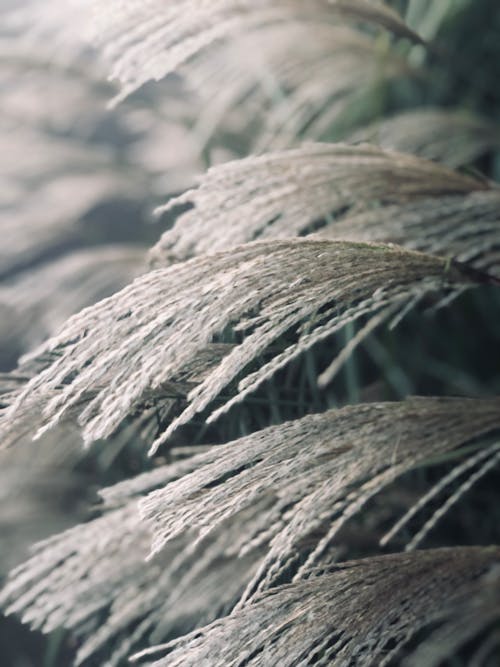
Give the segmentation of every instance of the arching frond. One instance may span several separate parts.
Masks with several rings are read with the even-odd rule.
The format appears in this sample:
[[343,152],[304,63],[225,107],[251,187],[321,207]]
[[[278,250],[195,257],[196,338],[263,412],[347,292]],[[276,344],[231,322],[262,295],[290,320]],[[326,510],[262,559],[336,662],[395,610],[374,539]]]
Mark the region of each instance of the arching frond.
[[[289,666],[300,664],[309,665],[388,665],[391,659],[401,655],[417,633],[430,632],[435,624],[446,630],[448,623],[455,624],[457,607],[468,611],[471,617],[477,601],[486,600],[484,612],[472,627],[477,633],[485,625],[499,619],[499,606],[487,607],[491,597],[489,572],[498,570],[500,549],[492,548],[462,548],[422,551],[412,555],[400,554],[348,562],[317,574],[313,572],[308,580],[272,590],[238,612],[162,647],[142,652],[135,657],[155,667],[171,667],[218,663],[226,665],[248,664],[263,667],[270,664]],[[164,657],[151,662],[151,657],[162,653]],[[460,637],[455,637],[455,644],[460,644]],[[430,664],[418,660],[413,664]],[[495,582],[498,595],[498,575]]]
[[[184,0],[178,4],[176,21],[196,23],[194,14],[211,15],[209,22],[215,32],[220,26],[225,37],[213,43],[207,53],[203,45],[197,57],[189,59],[189,66],[180,70],[184,83],[194,94],[195,104],[191,99],[190,122],[195,124],[193,135],[201,150],[218,129],[244,135],[246,126],[257,121],[260,127],[251,142],[253,147],[286,147],[296,144],[298,138],[322,139],[346,113],[346,109],[357,100],[362,93],[372,89],[374,79],[381,83],[402,74],[411,75],[414,71],[396,48],[381,45],[376,36],[363,29],[364,23],[382,25],[398,34],[416,39],[392,9],[372,0],[353,2],[318,0],[313,3],[302,0],[282,0],[278,9],[266,0],[258,5],[227,2],[225,11],[214,3],[185,11],[186,4]],[[147,4],[122,3],[120,8],[109,5],[106,18],[100,5],[94,9],[97,16],[94,39],[99,45],[97,54],[92,51],[92,66],[103,79],[100,56],[122,61],[127,71],[137,69],[138,82],[116,99],[121,99],[144,81],[153,78],[157,62],[175,58],[183,48],[195,48],[196,37],[177,42],[175,32],[168,32],[174,43],[156,41],[157,22],[166,12],[165,7],[155,2]],[[82,51],[82,60],[87,63],[89,49],[85,50],[91,31],[91,12],[87,3],[75,0],[70,4],[53,2],[49,12],[43,2],[31,2],[28,7],[18,9],[9,17],[17,32],[22,34],[35,53],[41,45],[48,60],[79,65],[78,50]],[[133,32],[152,30],[158,60],[148,60],[144,50],[144,43],[134,42]],[[125,36],[113,33],[133,15],[136,19]],[[227,34],[221,12],[239,27]],[[13,54],[20,40],[19,36],[9,41],[8,50]],[[125,47],[131,54],[123,52],[119,43],[121,37],[132,42]],[[58,83],[52,79],[46,84],[53,89]],[[360,19],[363,23],[361,31],[354,24]],[[202,33],[207,27],[202,21],[198,27]],[[83,27],[74,33],[74,22]],[[66,113],[58,109],[56,115]],[[83,99],[83,108],[89,104]]]
[[[213,449],[192,461],[194,472],[152,493],[141,502],[142,512],[149,522],[154,533],[153,554],[172,539],[190,530],[201,539],[228,519],[255,506],[259,506],[259,517],[265,516],[266,531],[261,537],[251,524],[241,527],[247,544],[270,540],[270,550],[258,575],[246,592],[250,596],[256,588],[267,587],[308,552],[299,545],[309,544],[308,564],[318,560],[348,518],[358,511],[379,490],[416,464],[454,449],[500,428],[499,400],[433,399],[412,399],[392,404],[357,405],[306,417],[261,431],[234,442]],[[485,456],[493,460],[500,449],[498,443],[491,452],[485,450]],[[327,523],[326,537],[312,537]]]
[[122,99],[150,79],[159,80],[214,44],[222,40],[234,39],[253,31],[274,24],[282,24],[285,29],[287,24],[299,20],[320,24],[346,18],[382,26],[399,35],[417,42],[422,40],[409,29],[395,11],[380,3],[367,0],[357,0],[349,2],[342,0],[317,0],[310,2],[295,0],[244,2],[232,0],[214,0],[193,5],[185,0],[176,0],[167,6],[157,0],[142,2],[127,0],[126,2],[104,5],[96,3],[96,22],[94,42],[104,50],[105,57],[112,63],[111,78],[119,81],[122,85],[122,91],[118,99]]
[[[162,429],[161,425],[167,424],[174,420],[186,405],[186,396],[189,391],[204,381],[207,376],[232,349],[233,345],[212,343],[208,345],[184,366],[183,371],[170,382],[165,383],[160,387],[145,392],[141,399],[112,432],[112,447],[116,451],[128,443],[133,442],[148,448]],[[3,375],[0,384],[1,401],[0,406],[3,416],[12,410],[21,393],[27,390],[27,386],[42,371],[57,360],[57,356],[49,352],[31,359],[23,360],[22,371]],[[7,448],[16,443],[23,437],[32,436],[40,427],[44,420],[42,406],[33,404],[29,401],[16,409],[17,416],[15,420],[7,419],[2,425],[2,448]],[[72,424],[91,399],[100,391],[104,389],[104,385],[96,384],[68,412],[62,422]]]
[[[350,214],[367,211],[375,217],[380,212],[377,229],[384,230],[384,207],[393,204],[413,204],[417,212],[420,204],[425,212],[428,200],[436,210],[448,203],[454,194],[459,205],[463,201],[462,217],[466,219],[455,233],[460,238],[461,228],[474,224],[475,209],[468,215],[468,195],[484,191],[489,207],[498,206],[499,192],[484,182],[412,156],[383,150],[369,145],[353,146],[342,144],[307,144],[301,148],[233,161],[210,169],[201,179],[198,187],[169,202],[162,210],[170,210],[178,205],[193,204],[194,208],[181,215],[172,230],[167,231],[152,251],[152,259],[160,266],[198,254],[220,250],[257,238],[283,238],[307,234],[328,223],[334,235],[338,221]],[[396,240],[388,233],[385,239],[405,243],[402,233]],[[432,227],[425,233],[433,235]]]
[[[243,595],[245,600],[277,582],[287,567],[289,579],[302,563],[297,579],[308,574],[313,564],[328,562],[331,556],[322,539],[325,534],[331,539],[345,521],[360,510],[368,498],[405,471],[429,459],[492,435],[500,429],[499,400],[437,399],[423,398],[394,403],[352,406],[273,427],[133,478],[103,491],[106,512],[102,516],[38,544],[31,558],[13,571],[0,599],[10,612],[22,614],[25,621],[48,632],[57,627],[71,628],[82,640],[77,661],[82,661],[109,642],[113,665],[144,641],[157,642],[216,618],[218,614],[229,612]],[[140,504],[149,521],[140,520],[136,499],[152,491]]]
[[[110,435],[150,394],[189,375],[188,369],[207,348],[231,328],[238,337],[231,351],[189,392],[188,405],[155,441],[153,451],[181,425],[210,405],[224,390],[231,395],[213,415],[212,419],[243,398],[292,359],[350,322],[368,314],[380,321],[423,296],[447,285],[464,286],[476,280],[467,270],[434,257],[383,246],[300,240],[249,244],[225,253],[204,257],[144,275],[122,291],[70,319],[59,334],[42,347],[35,356],[41,369],[19,394],[3,418],[4,431],[15,429],[21,414],[42,412],[46,429],[75,407],[87,442]],[[270,350],[286,334],[293,337],[291,342]]]
[[[305,665],[439,667],[458,654],[475,667],[489,667],[500,638],[500,546],[414,550],[421,545],[498,541],[493,531],[471,528],[492,489],[478,489],[466,513],[447,516],[456,503],[500,464],[500,398],[490,361],[492,331],[471,332],[478,311],[494,327],[486,302],[493,290],[467,295],[451,313],[439,312],[445,329],[457,312],[468,328],[452,342],[438,332],[417,338],[418,316],[380,343],[372,333],[387,322],[392,330],[414,306],[437,309],[477,284],[500,286],[500,189],[497,184],[500,135],[487,120],[451,109],[454,104],[494,116],[498,105],[489,68],[492,30],[485,26],[483,59],[470,48],[459,54],[464,35],[478,35],[470,0],[131,0],[4,0],[0,12],[0,230],[0,569],[16,564],[0,594],[0,608],[47,634],[62,629],[48,653],[69,648],[76,664],[121,666],[130,660],[155,665],[296,667]],[[423,394],[471,389],[479,398],[410,398],[382,403],[394,388],[399,397],[412,392],[413,380]],[[172,196],[159,223],[167,233],[144,222],[158,199]],[[477,378],[450,366],[472,347]],[[345,369],[346,386],[329,383],[360,342],[367,344]],[[392,343],[407,363],[419,373],[412,379],[391,359]],[[257,155],[211,168],[193,187],[195,172],[248,153]],[[444,516],[458,521],[459,531],[434,530]],[[151,272],[142,273],[144,249],[154,243]],[[163,458],[147,463],[141,458],[166,444]],[[379,555],[396,536],[400,554]],[[117,83],[116,107],[105,77]],[[95,488],[121,479],[101,492],[98,506]],[[123,481],[125,474],[148,467],[148,471]],[[41,541],[25,556],[30,536]],[[431,101],[451,108],[417,108]],[[227,419],[212,423],[241,402]],[[355,405],[328,408],[346,400]]]
[[319,236],[324,238],[371,242],[392,242],[406,247],[436,254],[450,256],[496,275],[500,274],[500,188],[465,195],[451,195],[386,206],[356,214],[346,216],[343,220],[336,221],[319,231]]

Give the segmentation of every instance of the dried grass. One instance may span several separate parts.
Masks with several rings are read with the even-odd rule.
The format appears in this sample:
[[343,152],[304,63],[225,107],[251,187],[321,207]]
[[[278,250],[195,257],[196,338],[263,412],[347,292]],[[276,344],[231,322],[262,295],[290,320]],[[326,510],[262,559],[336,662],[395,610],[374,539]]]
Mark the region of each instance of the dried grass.
[[380,149],[369,145],[353,146],[342,144],[307,144],[300,148],[248,158],[213,167],[202,177],[197,187],[172,200],[158,212],[171,210],[190,203],[193,207],[178,218],[174,227],[165,233],[150,254],[154,266],[164,266],[200,254],[222,250],[258,238],[286,238],[306,235],[324,227],[324,235],[335,239],[382,240],[445,255],[458,255],[468,259],[478,254],[489,266],[498,262],[500,196],[498,188],[485,182],[413,156]]
[[[488,572],[498,570],[500,550],[493,548],[462,548],[422,551],[412,555],[398,554],[344,563],[303,582],[278,588],[263,595],[258,601],[231,615],[157,649],[147,650],[137,655],[135,659],[155,667],[171,667],[219,663],[229,667],[244,664],[264,667],[271,664],[287,666],[298,665],[388,665],[418,633],[438,625],[442,631],[456,627],[456,609],[465,610],[472,618],[476,600],[490,599]],[[499,617],[498,608],[484,605],[483,613],[469,630],[469,634],[478,633]],[[460,646],[463,637],[453,636],[452,647]],[[160,653],[167,655],[150,663],[148,657]],[[417,659],[413,664],[430,664]],[[494,581],[498,593],[498,575]]]
[[119,4],[113,3],[105,6],[96,2],[96,18],[94,34],[94,43],[104,50],[105,56],[112,65],[111,78],[122,83],[122,90],[115,101],[121,100],[151,79],[159,80],[221,41],[236,40],[241,36],[279,23],[285,31],[288,24],[299,21],[320,25],[326,22],[336,22],[347,19],[381,26],[403,37],[419,42],[420,38],[407,27],[395,11],[387,6],[367,0],[357,0],[349,2],[342,0],[317,0],[310,2],[291,0],[249,2],[245,0],[215,0],[192,3],[185,0],[176,0],[167,6],[158,0],[140,1],[128,0]]
[[[5,412],[2,420],[4,432],[15,431],[24,414],[43,414],[37,434],[47,430],[71,410],[76,411],[87,443],[111,435],[151,394],[190,376],[192,366],[230,327],[236,334],[235,344],[188,393],[188,405],[151,446],[154,452],[178,427],[209,406],[224,391],[231,395],[211,416],[212,420],[242,399],[291,360],[352,321],[369,314],[379,322],[443,287],[466,287],[477,278],[457,265],[450,267],[443,259],[389,247],[364,244],[298,240],[249,244],[229,252],[197,258],[184,264],[151,272],[137,279],[130,287],[71,318],[58,335],[48,341],[32,356],[40,369]],[[285,334],[293,336],[291,344],[278,343]],[[279,344],[271,353],[270,346]]]
[[[148,472],[104,490],[104,515],[36,545],[31,558],[14,570],[0,598],[9,613],[21,613],[24,621],[47,632],[61,626],[70,629],[84,640],[78,651],[77,664],[105,649],[109,665],[118,664],[129,652],[146,641],[155,643],[192,627],[204,625],[237,606],[244,611],[229,617],[241,620],[244,632],[244,613],[259,603],[262,592],[295,572],[296,582],[310,575],[316,566],[331,562],[332,553],[328,546],[347,519],[359,512],[370,497],[412,467],[473,442],[482,443],[486,455],[489,436],[500,430],[499,400],[421,399],[398,403],[352,406],[269,428],[223,446],[215,446],[198,455]],[[149,521],[142,522],[136,500],[150,492],[140,504]],[[318,604],[300,588],[302,604]]]

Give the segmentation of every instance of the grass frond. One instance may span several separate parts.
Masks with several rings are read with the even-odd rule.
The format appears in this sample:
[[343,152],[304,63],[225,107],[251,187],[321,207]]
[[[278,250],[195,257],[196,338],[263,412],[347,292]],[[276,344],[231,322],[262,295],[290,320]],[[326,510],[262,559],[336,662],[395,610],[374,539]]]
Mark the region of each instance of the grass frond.
[[[308,665],[429,667],[497,665],[500,648],[500,546],[481,546],[499,541],[494,498],[500,459],[500,386],[494,367],[500,263],[500,135],[494,123],[499,107],[495,0],[52,0],[4,0],[0,9],[0,229],[0,610],[15,617],[0,622],[0,663],[121,667],[131,661],[152,666],[295,667]],[[150,212],[161,201],[157,223],[150,224]]]
[[356,214],[347,216],[343,219],[334,222],[319,231],[319,237],[334,239],[349,239],[353,241],[394,243],[420,251],[446,256],[452,256],[477,268],[498,276],[500,271],[500,189],[494,186],[492,189],[464,195],[453,195],[422,199],[417,201],[384,206]]
[[211,416],[212,420],[249,394],[277,371],[310,347],[362,316],[390,317],[418,298],[446,287],[464,287],[474,283],[477,277],[457,264],[450,266],[446,260],[393,247],[325,241],[297,240],[249,244],[227,252],[198,258],[141,276],[130,286],[70,319],[60,332],[33,355],[31,363],[39,364],[39,371],[20,392],[2,418],[4,432],[22,427],[18,420],[28,412],[43,415],[38,434],[57,423],[69,411],[75,408],[87,443],[110,435],[151,393],[188,375],[193,364],[212,344],[232,330],[232,348],[188,394],[188,405],[151,446],[154,452],[178,427],[209,406],[225,390],[231,395]]
[[[151,252],[152,261],[161,266],[199,254],[221,250],[258,238],[284,238],[308,234],[327,224],[334,231],[338,222],[349,215],[366,211],[375,216],[380,212],[377,228],[384,229],[384,207],[394,204],[413,204],[417,212],[419,206],[437,209],[441,201],[448,202],[451,195],[460,195],[464,198],[471,193],[488,192],[494,207],[498,208],[498,191],[487,183],[414,156],[388,151],[369,145],[359,145],[311,143],[296,149],[250,157],[213,167],[202,176],[197,187],[172,200],[158,212],[167,211],[181,205],[190,204],[194,207],[181,215],[172,229],[166,232]],[[467,215],[467,203],[463,203],[463,226],[474,225]],[[388,233],[387,240],[404,243],[403,235],[394,240]]]
[[[169,117],[189,89],[189,98],[180,103],[185,124],[194,124],[191,140],[199,151],[208,150],[210,142],[219,140],[218,132],[238,135],[256,149],[294,146],[300,138],[323,139],[363,94],[373,94],[373,81],[380,87],[398,76],[422,76],[409,63],[395,40],[380,41],[380,31],[366,28],[374,21],[402,35],[406,32],[402,21],[389,7],[365,0],[358,3],[293,0],[282,0],[278,9],[266,0],[257,7],[250,4],[244,8],[228,1],[227,13],[239,27],[200,52],[179,70],[183,90],[163,106]],[[93,96],[110,100],[112,92],[98,81],[104,79],[107,67],[103,60],[122,59],[128,68],[154,68],[137,41],[125,46],[132,52],[129,60],[118,44],[110,52],[105,40],[120,40],[120,35],[113,33],[128,11],[135,11],[144,23],[154,6],[158,15],[166,13],[161,3],[143,3],[132,10],[133,3],[122,3],[121,8],[111,6],[106,9],[107,17],[99,5],[93,13],[87,3],[75,0],[71,3],[53,2],[49,11],[44,4],[35,2],[7,13],[4,22],[13,32],[8,39],[0,40],[0,64],[4,53],[6,60],[18,62],[18,69],[31,60],[40,74],[29,87],[42,85],[67,103],[53,110],[48,122],[67,116],[77,102],[80,107],[80,131],[87,129],[87,113],[92,110]],[[183,47],[191,48],[196,38],[178,44],[175,33],[169,33],[175,44],[155,42],[159,61],[178,54]],[[4,108],[9,111],[20,102],[14,89],[20,85],[15,78],[7,86]],[[171,77],[154,91],[155,107],[168,96],[168,89],[173,82]],[[188,14],[193,21],[197,12],[221,14],[214,3],[183,13],[182,22]],[[159,113],[149,131],[154,135],[165,120]],[[30,105],[34,116],[47,111],[36,100]],[[62,69],[56,75],[43,71],[43,62]],[[78,85],[84,77],[89,85],[85,95]],[[176,168],[181,168],[181,155],[176,151]],[[168,169],[168,160],[162,151],[162,166]],[[89,49],[89,40],[97,42],[99,49]],[[248,125],[253,127],[254,137],[248,136]],[[98,16],[92,31],[92,14]],[[151,19],[144,29],[151,28],[155,20]],[[74,31],[74,22],[82,28]],[[272,20],[275,15],[284,20]]]
[[[500,553],[498,547],[480,548],[475,547],[423,551],[413,554],[399,554],[343,563],[305,581],[277,588],[262,595],[258,600],[233,614],[157,649],[145,650],[134,658],[155,667],[173,667],[217,663],[227,665],[245,664],[259,666],[278,664],[284,667],[296,665],[385,665],[398,656],[418,633],[429,632],[437,625],[444,633],[448,624],[455,625],[457,608],[466,610],[471,618],[477,604],[484,600],[481,617],[476,619],[472,629],[477,633],[498,618],[499,612],[496,604],[491,609],[491,572],[497,572]],[[151,657],[162,653],[165,657],[151,661]],[[455,645],[460,644],[461,636],[454,636]],[[495,578],[495,587],[498,595],[498,574]],[[416,660],[417,665],[431,664]]]
[[[75,527],[36,545],[30,559],[12,571],[10,579],[0,595],[2,606],[8,606],[7,613],[17,613],[34,628],[49,632],[57,628],[70,629],[80,642],[75,664],[80,664],[96,655],[106,656],[106,665],[119,665],[138,646],[160,641],[209,622],[233,608],[260,561],[259,554],[255,548],[239,559],[225,553],[236,540],[241,539],[240,526],[235,522],[194,548],[189,533],[174,542],[154,559],[147,560],[151,542],[150,531],[139,516],[135,500],[106,513],[101,517]],[[161,476],[166,481],[182,473],[182,467],[173,466]],[[153,475],[150,484],[158,483],[158,478]]]
[[[203,453],[151,471],[103,490],[104,515],[37,544],[30,559],[15,569],[0,596],[0,602],[11,613],[21,614],[25,622],[49,632],[60,626],[72,630],[82,640],[77,659],[78,664],[105,647],[112,653],[108,663],[114,665],[145,640],[156,642],[208,622],[231,610],[242,597],[246,604],[283,577],[286,569],[300,579],[328,558],[324,535],[331,541],[346,520],[359,511],[370,497],[408,469],[473,442],[477,443],[500,430],[499,400],[417,398],[395,403],[351,406],[269,428],[225,445],[214,446]],[[141,519],[137,500],[145,495],[140,504],[147,521]]]
[[[350,516],[361,508],[371,496],[402,473],[422,462],[500,429],[499,400],[417,398],[395,403],[358,405],[314,415],[263,430],[226,445],[216,447],[191,461],[194,472],[152,493],[140,502],[141,512],[150,524],[155,536],[152,551],[157,552],[172,539],[189,530],[200,540],[228,519],[259,505],[259,516],[266,515],[266,541],[273,535],[270,552],[261,573],[268,585],[301,554],[299,545],[305,543],[326,522],[329,526],[327,541],[331,540]],[[260,539],[251,524],[241,527],[248,544],[255,544]],[[311,548],[310,561],[318,559],[326,543],[320,542]]]
[[[172,381],[144,393],[140,401],[124,418],[112,432],[112,442],[108,442],[116,454],[127,443],[134,442],[143,447],[149,447],[163,427],[179,415],[186,403],[185,399],[190,390],[202,382],[210,371],[230,352],[233,346],[229,344],[215,343],[208,345],[195,356]],[[0,384],[0,420],[10,412],[23,391],[28,391],[27,386],[46,368],[57,361],[58,354],[53,355],[50,351],[34,357],[27,356],[21,363],[22,371],[2,374]],[[42,405],[34,405],[29,401],[20,407],[16,419],[2,421],[2,448],[7,448],[25,437],[32,437],[44,422]],[[67,426],[76,423],[79,414],[99,391],[104,389],[104,385],[96,384],[68,412],[60,423]]]
[[115,101],[121,100],[150,80],[159,80],[221,41],[234,40],[241,36],[274,24],[280,24],[285,28],[290,23],[301,21],[320,25],[326,22],[337,22],[341,20],[359,21],[383,27],[398,35],[421,43],[420,38],[409,28],[395,11],[386,5],[368,0],[317,0],[310,2],[295,0],[244,2],[232,0],[215,0],[193,4],[184,0],[176,0],[167,5],[157,0],[143,2],[129,0],[104,7],[96,2],[96,22],[93,41],[104,50],[105,56],[112,65],[111,78],[121,83],[123,89]]

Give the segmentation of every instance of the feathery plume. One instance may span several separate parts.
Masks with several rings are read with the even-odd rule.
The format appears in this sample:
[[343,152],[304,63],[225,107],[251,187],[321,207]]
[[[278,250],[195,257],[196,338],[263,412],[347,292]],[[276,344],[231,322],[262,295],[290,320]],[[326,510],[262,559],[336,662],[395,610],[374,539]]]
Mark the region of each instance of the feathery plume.
[[[276,578],[285,565],[292,573],[304,562],[298,576],[310,573],[312,559],[307,558],[319,546],[314,563],[327,563],[332,553],[320,542],[327,523],[338,529],[377,491],[414,466],[471,442],[478,442],[500,429],[499,400],[444,399],[422,398],[396,403],[351,406],[265,429],[225,445],[214,446],[199,455],[164,466],[103,490],[104,515],[36,545],[31,558],[13,571],[0,599],[9,612],[22,614],[23,620],[48,632],[59,626],[73,630],[82,640],[77,659],[78,664],[108,644],[112,666],[147,639],[156,642],[216,618],[221,613],[228,613],[244,594],[248,605],[248,591],[275,585],[270,578],[263,587],[263,574],[271,563]],[[140,504],[149,521],[141,521],[136,500],[150,491]]]
[[[240,535],[239,523],[228,524],[216,535],[193,548],[189,533],[174,542],[154,559],[145,560],[150,549],[151,536],[149,530],[140,519],[136,501],[128,501],[98,518],[43,541],[34,547],[31,558],[11,572],[10,579],[0,595],[0,604],[7,608],[6,613],[22,613],[22,619],[34,628],[49,632],[59,627],[69,628],[80,641],[76,659],[77,666],[100,651],[106,654],[106,665],[120,665],[130,652],[145,642],[159,642],[213,620],[233,607],[259,562],[259,554],[255,548],[239,559],[224,553]],[[146,490],[192,469],[188,461],[163,468],[159,476],[156,471],[141,476],[142,487]]]
[[[395,403],[350,406],[268,428],[226,445],[214,448],[192,460],[193,472],[174,483],[154,491],[140,502],[141,511],[154,533],[152,553],[159,552],[169,541],[189,530],[198,541],[208,535],[225,521],[243,511],[259,506],[259,526],[246,525],[242,529],[246,544],[256,544],[261,539],[270,540],[269,551],[257,576],[247,589],[246,596],[271,585],[300,559],[307,557],[305,568],[318,561],[345,522],[365,504],[367,500],[402,473],[425,461],[500,430],[499,400],[447,399],[418,398]],[[262,515],[268,528],[262,536],[258,532]],[[484,453],[494,461],[500,445]],[[317,537],[326,524],[328,528],[321,538]]]
[[[488,587],[488,574],[498,568],[500,551],[497,547],[478,548],[454,548],[424,551],[413,554],[397,554],[348,562],[332,567],[317,577],[313,571],[308,580],[268,591],[252,604],[227,617],[163,646],[141,652],[134,658],[155,667],[171,667],[218,663],[228,665],[248,664],[263,667],[270,664],[289,666],[300,664],[329,665],[388,665],[393,658],[399,657],[418,632],[430,632],[435,625],[445,630],[449,617],[454,621],[457,606],[472,612],[475,601],[490,597]],[[497,605],[492,613],[483,615],[482,622],[498,618],[499,610]],[[147,658],[163,652],[166,656],[151,663]],[[476,622],[473,630],[481,630],[482,623]]]
[[[190,375],[189,370],[199,357],[230,328],[238,338],[235,345],[188,394],[188,405],[151,446],[154,452],[178,427],[206,408],[225,390],[230,396],[211,416],[212,420],[246,396],[294,358],[351,322],[365,315],[389,318],[419,298],[442,288],[472,285],[478,277],[456,264],[452,266],[440,258],[384,246],[324,241],[299,240],[249,244],[225,253],[196,258],[186,263],[146,274],[120,292],[71,318],[58,334],[32,355],[41,369],[24,387],[2,418],[4,431],[20,427],[18,421],[25,412],[43,413],[38,435],[56,423],[71,410],[76,410],[87,443],[108,436],[151,394]],[[286,333],[293,342],[279,342]]]
[[175,0],[166,6],[158,0],[143,2],[136,0],[126,0],[125,2],[108,4],[94,3],[96,16],[93,41],[112,65],[110,78],[119,81],[122,85],[121,92],[115,101],[121,100],[152,78],[158,81],[219,42],[231,40],[274,24],[285,25],[300,20],[317,24],[347,19],[381,26],[401,36],[416,42],[422,41],[389,6],[367,0],[316,0],[310,3],[299,0],[283,0],[272,2],[261,0],[257,3],[246,0],[215,0],[198,2],[194,5],[186,0]]
[[348,215],[343,219],[335,221],[319,231],[318,236],[322,238],[370,242],[391,242],[413,249],[438,255],[449,256],[496,276],[500,276],[500,188],[494,187],[489,190],[475,192],[465,195],[451,195],[424,199],[417,201],[384,206],[374,210]]
[[[385,205],[414,203],[416,209],[421,202],[432,201],[434,207],[452,195],[463,196],[492,189],[488,184],[429,161],[367,145],[357,146],[315,143],[305,145],[301,148],[255,156],[213,167],[202,176],[197,187],[172,200],[158,212],[167,211],[181,205],[191,204],[195,207],[181,215],[172,230],[166,231],[150,254],[155,265],[162,266],[200,254],[222,250],[258,238],[284,238],[308,234],[325,225],[335,230],[338,221],[357,212],[380,210],[380,225],[383,230]],[[494,188],[490,200],[498,202],[498,192]]]

